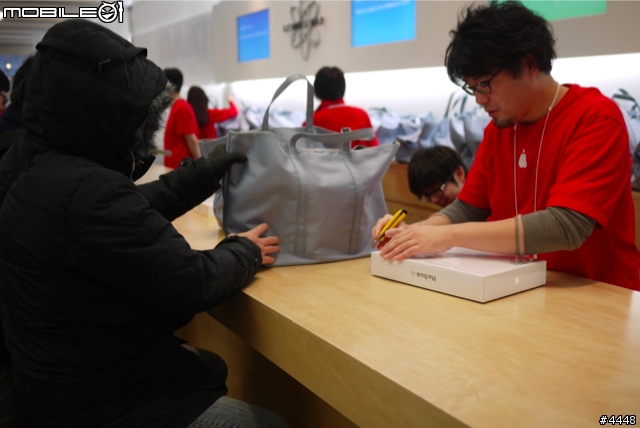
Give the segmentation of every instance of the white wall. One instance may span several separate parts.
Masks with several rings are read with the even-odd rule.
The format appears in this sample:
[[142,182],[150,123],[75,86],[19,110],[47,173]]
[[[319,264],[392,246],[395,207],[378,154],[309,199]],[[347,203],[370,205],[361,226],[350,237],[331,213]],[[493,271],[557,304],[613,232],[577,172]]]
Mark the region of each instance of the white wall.
[[[332,1],[317,1],[324,24],[315,28],[321,41],[319,46],[312,50],[308,60],[303,59],[298,50],[291,47],[290,33],[284,33],[283,26],[292,22],[291,9],[300,5],[300,1],[276,1],[255,0],[251,1],[223,1],[213,7],[213,21],[214,81],[219,82],[280,77],[295,73],[313,74],[323,65],[337,65],[346,72],[357,72],[442,66],[446,49],[450,39],[449,32],[456,24],[459,12],[472,2],[464,1],[420,1],[416,2],[417,26],[416,40],[411,41],[363,47],[351,47],[351,2],[346,0]],[[557,52],[559,58],[640,52],[640,1],[608,1],[606,13],[587,17],[560,20],[552,22],[557,41]],[[271,54],[269,59],[241,63],[237,61],[236,21],[238,16],[258,11],[269,7],[271,42]]]
[[[452,92],[460,89],[448,79],[445,67],[432,67],[398,70],[346,73],[347,90],[345,96],[346,101],[364,108],[377,107],[386,107],[399,114],[424,114],[431,112],[438,118],[442,117],[448,100]],[[555,79],[562,83],[575,83],[585,86],[593,86],[599,88],[607,97],[619,88],[626,89],[640,101],[640,53],[630,54],[569,58],[562,58],[554,61],[552,73]],[[220,102],[225,99],[224,92],[230,90],[234,97],[248,106],[267,107],[275,91],[284,79],[280,78],[271,78],[210,85],[203,86],[208,94]],[[303,82],[296,82],[279,97],[273,106],[286,110],[305,111],[305,87]],[[306,76],[312,84],[313,76]]]
[[210,14],[214,5],[220,2],[220,0],[201,0],[199,1],[134,1],[131,10],[130,19],[134,37],[143,34],[147,33],[172,24],[178,23],[186,19],[205,14]]
[[[351,44],[351,2],[344,0],[334,1],[319,1],[319,14],[325,22],[314,30],[321,41],[319,45],[311,50],[308,60],[304,59],[299,50],[291,46],[291,33],[284,32],[283,26],[292,22],[291,8],[299,6],[300,1],[225,1],[215,5],[213,16],[214,29],[212,43],[216,61],[214,65],[214,78],[218,82],[278,77],[296,73],[311,75],[324,65],[336,65],[346,72],[357,72],[439,66],[443,64],[444,53],[449,39],[448,32],[456,23],[458,11],[469,2],[457,1],[418,1],[416,5],[416,39],[411,41],[353,48]],[[269,59],[238,63],[237,54],[236,20],[238,16],[258,11],[269,7],[271,42],[271,55]]]
[[[385,106],[401,114],[423,114],[430,111],[438,116],[443,113],[449,94],[457,88],[448,80],[443,65],[444,52],[449,41],[448,31],[456,25],[458,13],[469,1],[417,1],[417,37],[414,41],[359,48],[350,47],[350,1],[318,1],[324,25],[317,27],[321,42],[306,61],[299,52],[291,47],[290,34],[283,31],[281,26],[291,22],[290,8],[301,5],[297,0],[275,1],[253,0],[248,1],[150,2],[134,2],[131,15],[133,44],[149,48],[149,57],[163,67],[174,66],[181,68],[185,76],[184,94],[193,83],[202,86],[216,99],[218,105],[224,104],[224,92],[230,90],[241,101],[248,105],[266,107],[275,90],[288,74],[301,73],[311,77],[323,65],[337,65],[347,73],[346,101],[366,108]],[[554,65],[553,75],[560,81],[598,87],[608,96],[616,87],[623,87],[640,99],[640,66],[638,56],[629,53],[640,53],[640,26],[636,24],[640,13],[640,2],[609,1],[606,14],[552,22],[557,41],[558,60]],[[237,63],[236,20],[238,16],[270,8],[271,59],[242,63]],[[303,111],[305,90],[302,84],[296,83],[275,103],[278,108]],[[205,41],[206,46],[184,42],[189,39]],[[601,56],[613,54],[627,54],[620,57]]]

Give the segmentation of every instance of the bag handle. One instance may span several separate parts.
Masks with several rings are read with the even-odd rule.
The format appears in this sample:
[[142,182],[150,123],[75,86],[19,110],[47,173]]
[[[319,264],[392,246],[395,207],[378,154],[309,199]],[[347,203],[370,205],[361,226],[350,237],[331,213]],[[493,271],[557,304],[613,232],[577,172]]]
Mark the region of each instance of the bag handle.
[[261,128],[264,132],[269,129],[268,125],[269,113],[270,108],[273,103],[287,88],[292,83],[298,80],[305,80],[307,83],[307,96],[306,119],[306,123],[305,130],[310,132],[313,127],[313,105],[314,89],[313,87],[303,74],[294,74],[296,75],[289,76],[280,86],[275,92],[271,101],[265,112]]
[[463,113],[465,108],[467,98],[468,98],[467,94],[465,93],[454,100],[454,97],[459,93],[458,89],[452,92],[449,98],[446,109],[444,115],[445,118],[448,118],[451,111],[460,103],[459,113]]
[[635,109],[639,111],[640,113],[640,106],[634,97],[629,94],[626,90],[619,88],[612,96],[612,98],[619,99],[632,102],[633,104],[632,110]]
[[625,90],[621,88],[619,88],[611,97],[635,102],[636,100]]
[[[302,138],[308,138],[323,143],[331,144],[348,143],[354,140],[371,140],[376,136],[372,128],[364,128],[362,129],[348,132],[324,134],[300,133],[293,135],[289,143],[290,148],[294,149],[297,141]],[[348,151],[349,146],[346,146]]]

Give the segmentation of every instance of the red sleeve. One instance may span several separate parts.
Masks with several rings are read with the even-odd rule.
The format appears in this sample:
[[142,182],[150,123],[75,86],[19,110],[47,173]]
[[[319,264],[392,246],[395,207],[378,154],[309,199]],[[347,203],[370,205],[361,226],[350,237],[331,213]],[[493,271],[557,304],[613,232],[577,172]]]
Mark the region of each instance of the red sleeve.
[[557,179],[550,191],[550,196],[547,205],[572,209],[593,218],[601,226],[605,228],[626,186],[621,185],[624,176],[626,181],[630,181],[631,159],[629,155],[628,136],[622,117],[618,120],[611,116],[599,115],[590,118],[577,130],[575,135],[565,147],[562,160],[557,171]]
[[184,102],[179,105],[176,105],[177,108],[175,112],[176,134],[179,135],[186,135],[193,134],[198,135],[198,127],[196,119],[195,114],[192,108],[188,103]]
[[208,111],[209,119],[209,123],[214,124],[212,123],[217,123],[225,121],[232,118],[237,117],[238,111],[234,103],[230,101],[230,107],[226,109],[209,109]]

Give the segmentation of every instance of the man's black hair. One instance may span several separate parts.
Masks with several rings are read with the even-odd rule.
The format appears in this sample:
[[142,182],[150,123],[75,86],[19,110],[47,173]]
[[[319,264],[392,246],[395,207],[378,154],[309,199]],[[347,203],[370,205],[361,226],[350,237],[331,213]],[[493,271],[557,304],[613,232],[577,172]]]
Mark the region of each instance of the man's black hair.
[[6,75],[0,69],[0,91],[2,91],[9,92],[10,88],[10,82]]
[[470,5],[459,16],[457,29],[450,31],[451,40],[446,52],[445,63],[449,77],[454,83],[460,84],[464,78],[485,76],[505,71],[516,77],[520,76],[524,60],[527,66],[536,66],[542,72],[549,73],[556,55],[554,47],[555,41],[550,24],[544,19],[516,1],[497,2],[492,0],[489,5]]
[[444,146],[433,146],[435,147],[424,148],[419,150],[412,155],[408,168],[409,187],[411,192],[419,198],[425,193],[432,192],[435,187],[440,185],[448,180],[454,182],[456,182],[452,175],[459,166],[463,167],[466,176],[467,169],[458,152],[451,148]]
[[11,102],[19,106],[22,106],[27,91],[29,76],[34,57],[30,55],[22,64],[16,72],[13,79],[13,88],[10,94]]
[[183,82],[183,76],[180,70],[176,68],[167,68],[163,70],[166,76],[169,81],[173,86],[176,92],[180,92]]
[[316,74],[314,82],[314,86],[315,96],[321,100],[337,100],[343,98],[346,88],[346,84],[343,72],[337,67],[330,67],[324,66]]

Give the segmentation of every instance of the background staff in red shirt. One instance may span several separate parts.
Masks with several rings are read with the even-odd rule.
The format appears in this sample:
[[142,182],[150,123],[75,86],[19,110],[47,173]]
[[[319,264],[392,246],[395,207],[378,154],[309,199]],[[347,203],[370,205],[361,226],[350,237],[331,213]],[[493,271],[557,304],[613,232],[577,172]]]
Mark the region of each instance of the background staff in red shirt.
[[204,90],[198,86],[191,86],[188,92],[187,100],[193,109],[195,114],[198,125],[198,139],[213,139],[217,138],[217,134],[215,124],[236,117],[238,113],[236,106],[233,101],[230,95],[228,98],[229,104],[229,108],[223,109],[213,108],[209,108],[209,99]]
[[[372,124],[366,111],[360,108],[346,105],[343,99],[346,87],[346,84],[343,72],[337,67],[323,67],[316,74],[314,82],[314,86],[315,96],[321,100],[321,104],[316,110],[313,119],[314,125],[320,127],[336,132],[341,132],[345,127],[352,131],[365,128],[372,128]],[[368,147],[378,146],[379,144],[377,137],[370,141],[358,140],[352,142],[352,148],[358,145]]]
[[[634,240],[635,223],[630,180],[631,163],[626,125],[617,105],[594,88],[583,88],[577,85],[561,85],[550,76],[555,44],[549,23],[517,2],[492,3],[488,5],[468,7],[461,17],[447,49],[445,61],[449,77],[470,93],[492,118],[458,200],[427,220],[410,226],[403,224],[388,233],[380,254],[386,259],[403,259],[416,254],[443,252],[455,246],[506,254],[539,254],[539,258],[547,261],[548,269],[561,271],[640,291],[639,276],[640,259]],[[379,220],[371,235],[376,238],[389,216]]]
[[200,147],[198,141],[198,127],[195,114],[190,104],[185,100],[180,97],[180,92],[183,82],[183,76],[179,69],[173,68],[168,68],[163,70],[169,81],[173,85],[173,89],[171,93],[172,100],[171,109],[168,117],[164,135],[164,143],[165,149],[172,152],[171,156],[165,156],[164,161],[165,166],[172,168],[177,168],[184,158],[197,159],[201,157]]

